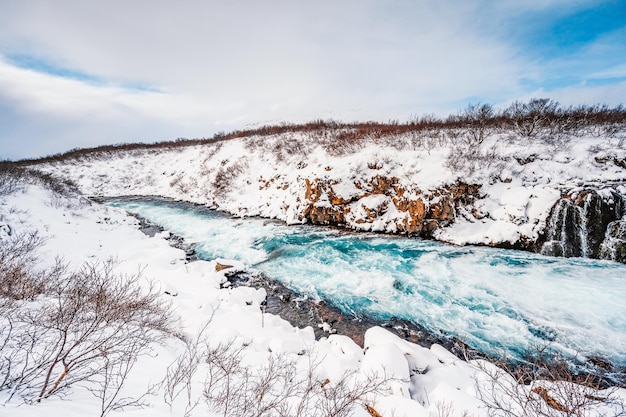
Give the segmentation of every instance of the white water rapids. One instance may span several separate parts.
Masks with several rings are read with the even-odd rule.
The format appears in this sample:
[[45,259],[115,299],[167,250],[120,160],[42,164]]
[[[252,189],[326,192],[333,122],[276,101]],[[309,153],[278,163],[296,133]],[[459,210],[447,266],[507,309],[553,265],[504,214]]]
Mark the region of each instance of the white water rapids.
[[194,244],[199,257],[206,259],[223,258],[240,260],[310,297],[326,299],[347,312],[381,318],[397,317],[413,321],[433,332],[454,336],[482,351],[516,356],[536,345],[550,345],[567,353],[602,357],[626,366],[626,265],[589,259],[548,257],[526,252],[477,247],[460,247],[416,239],[381,235],[346,233],[333,229],[308,226],[287,226],[282,223],[253,218],[237,219],[189,205],[152,200],[127,200],[108,203],[133,214],[137,214]]

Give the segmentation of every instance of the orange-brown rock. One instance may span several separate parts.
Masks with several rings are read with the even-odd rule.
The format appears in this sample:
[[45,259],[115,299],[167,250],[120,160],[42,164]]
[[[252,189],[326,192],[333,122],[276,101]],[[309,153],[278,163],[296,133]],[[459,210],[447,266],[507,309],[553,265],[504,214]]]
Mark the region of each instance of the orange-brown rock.
[[365,218],[353,220],[359,224],[370,223],[386,213],[391,202],[399,212],[406,213],[406,216],[399,217],[395,223],[395,229],[400,233],[429,236],[440,226],[449,224],[454,221],[458,207],[472,204],[479,196],[480,185],[468,184],[461,182],[444,186],[434,190],[423,191],[414,185],[407,187],[396,177],[388,177],[377,175],[366,181],[354,181],[355,188],[359,193],[348,198],[338,196],[332,187],[340,182],[336,180],[306,179],[305,199],[309,205],[304,211],[304,217],[313,223],[322,224],[334,224],[341,225],[345,223],[346,214],[350,212],[349,205],[363,198],[375,195],[382,195],[390,197],[391,201],[375,208],[362,206],[366,214]]
[[222,270],[231,268],[233,267],[232,265],[222,264],[218,262],[216,262],[215,268],[216,272],[222,271]]
[[320,206],[310,205],[305,211],[305,217],[309,219],[312,223],[317,224],[322,224],[343,225],[345,222],[345,211],[337,207]]

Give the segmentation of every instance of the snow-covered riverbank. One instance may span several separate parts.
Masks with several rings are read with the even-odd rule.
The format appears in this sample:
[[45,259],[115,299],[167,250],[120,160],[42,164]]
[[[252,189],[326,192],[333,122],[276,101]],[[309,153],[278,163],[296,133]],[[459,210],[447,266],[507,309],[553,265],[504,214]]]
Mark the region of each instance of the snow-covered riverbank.
[[[162,196],[211,206],[237,216],[259,216],[279,219],[289,223],[335,224],[357,230],[415,234],[457,244],[474,244],[521,248],[540,251],[545,240],[550,240],[547,252],[552,253],[567,252],[570,242],[560,241],[561,231],[548,232],[551,211],[562,196],[569,201],[571,215],[580,217],[576,229],[590,223],[585,216],[594,216],[602,230],[570,232],[585,236],[598,253],[608,223],[622,220],[626,190],[625,149],[613,138],[588,136],[571,136],[550,142],[544,139],[521,137],[512,131],[494,134],[471,146],[465,146],[461,136],[449,139],[441,132],[417,132],[381,137],[369,136],[355,142],[342,142],[343,130],[320,129],[308,132],[290,132],[263,136],[255,135],[191,146],[109,151],[34,165],[36,169],[75,182],[81,191],[90,196],[145,195]],[[606,205],[598,215],[589,207],[595,194],[600,196],[600,205]],[[616,235],[607,240],[620,245],[625,236]],[[615,252],[613,244],[605,253]]]
[[[149,238],[138,230],[136,220],[119,210],[92,203],[81,197],[63,197],[39,186],[30,185],[0,199],[1,244],[6,245],[9,240],[36,229],[46,242],[37,252],[39,258],[38,269],[52,265],[56,256],[60,256],[76,268],[85,262],[101,262],[113,256],[117,272],[134,275],[140,270],[144,286],[149,279],[156,285],[162,297],[172,303],[176,327],[185,340],[193,340],[205,323],[209,323],[203,333],[210,347],[232,342],[231,357],[239,358],[246,372],[233,368],[233,383],[262,375],[277,361],[290,365],[276,371],[278,385],[288,373],[299,390],[312,380],[307,415],[320,415],[320,407],[328,406],[331,393],[346,401],[357,390],[361,390],[348,414],[366,417],[376,412],[384,416],[410,416],[487,415],[494,398],[514,410],[525,405],[514,404],[515,399],[501,394],[526,397],[549,412],[555,413],[537,392],[537,386],[545,386],[552,397],[559,398],[559,386],[540,381],[530,385],[518,385],[491,365],[480,361],[464,362],[436,344],[429,349],[406,342],[380,328],[372,328],[366,333],[364,346],[359,346],[345,336],[335,335],[316,341],[311,328],[297,329],[275,315],[263,314],[261,304],[265,297],[264,291],[242,287],[221,289],[225,272],[216,272],[216,260],[185,263],[185,253],[169,245],[162,235]],[[123,396],[141,396],[152,386],[152,394],[142,398],[145,408],[124,408],[124,415],[149,416],[183,415],[190,404],[199,404],[189,415],[223,415],[213,397],[205,395],[208,377],[215,374],[216,355],[210,364],[204,360],[209,353],[200,349],[196,372],[190,375],[189,384],[177,386],[184,392],[173,400],[164,385],[155,385],[164,380],[169,366],[188,351],[180,338],[168,337],[162,345],[154,345],[152,353],[139,359],[122,390]],[[53,396],[31,405],[22,405],[19,395],[6,403],[10,392],[6,386],[0,393],[2,405],[0,413],[13,416],[80,416],[100,413],[101,401],[90,393],[93,381],[87,380],[63,392],[61,397]],[[590,409],[615,414],[609,406],[596,399],[585,406]],[[254,392],[240,391],[229,394],[243,401],[255,401]],[[274,385],[264,395],[280,397],[285,391]],[[626,390],[609,391],[616,398],[626,399]],[[295,404],[302,395],[295,392],[290,400]],[[375,375],[385,380],[378,386],[371,375]],[[600,398],[608,392],[593,392],[594,398]],[[307,376],[312,364],[315,368],[310,381]],[[219,260],[223,263],[240,265],[234,260]],[[579,387],[574,390],[584,396],[586,389]]]

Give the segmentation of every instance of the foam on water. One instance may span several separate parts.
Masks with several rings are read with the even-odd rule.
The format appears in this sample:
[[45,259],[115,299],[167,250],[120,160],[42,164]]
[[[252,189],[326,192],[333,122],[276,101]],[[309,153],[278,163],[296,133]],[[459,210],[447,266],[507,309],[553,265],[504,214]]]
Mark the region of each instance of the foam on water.
[[140,215],[195,244],[199,256],[206,259],[218,257],[238,259],[285,283],[293,289],[314,298],[325,298],[351,314],[388,318],[393,316],[413,321],[432,331],[457,336],[473,347],[489,352],[519,354],[529,347],[549,343],[566,351],[605,357],[626,366],[626,266],[618,263],[580,259],[547,257],[525,252],[475,247],[457,247],[430,241],[389,236],[343,233],[336,230],[305,226],[287,226],[280,223],[255,219],[235,219],[204,209],[157,201],[130,201],[110,204]]

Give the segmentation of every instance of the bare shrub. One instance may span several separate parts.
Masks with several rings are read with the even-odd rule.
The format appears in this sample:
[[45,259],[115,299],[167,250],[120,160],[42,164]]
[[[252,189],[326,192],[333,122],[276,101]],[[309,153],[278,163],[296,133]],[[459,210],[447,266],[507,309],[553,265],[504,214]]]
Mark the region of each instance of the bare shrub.
[[184,403],[183,416],[187,417],[200,404],[200,396],[194,392],[194,378],[196,375],[200,364],[204,362],[206,353],[209,349],[209,344],[207,330],[215,312],[215,309],[210,318],[201,328],[195,338],[188,340],[184,340],[185,344],[185,349],[181,355],[166,369],[166,375],[159,385],[163,392],[163,399],[173,412],[174,404],[179,398],[184,397]]
[[238,177],[245,172],[248,163],[246,158],[243,157],[231,164],[228,160],[223,160],[220,167],[217,171],[212,185],[216,198],[224,198],[230,190],[232,182]]
[[305,141],[293,135],[284,135],[284,136],[275,138],[271,146],[270,151],[275,157],[278,162],[284,161],[287,157],[296,155],[305,156],[309,149]]
[[352,128],[350,129],[346,129],[336,130],[323,144],[324,148],[329,155],[334,156],[340,156],[356,152],[363,147],[365,139],[365,133],[361,130]]
[[15,300],[32,299],[37,295],[43,293],[43,282],[37,275],[32,273],[31,268],[36,261],[35,250],[45,242],[36,231],[35,232],[13,235],[0,243],[0,298],[6,300]]
[[[168,368],[165,377],[161,383],[164,401],[179,415],[187,416],[198,407],[225,417],[271,416],[284,417],[312,417],[322,416],[342,417],[351,415],[356,406],[368,407],[374,395],[384,392],[390,378],[378,375],[367,377],[350,372],[335,381],[321,380],[317,375],[318,363],[310,352],[304,352],[295,359],[286,355],[272,353],[260,364],[246,364],[246,346],[232,341],[215,345],[211,343],[208,331],[210,318],[195,338],[186,341],[185,350]],[[203,382],[198,371],[202,367],[207,374]]]
[[0,196],[4,196],[9,195],[17,191],[20,187],[23,178],[25,173],[24,169],[20,168],[13,163],[6,161],[0,161]]
[[178,193],[183,194],[188,194],[190,191],[189,184],[185,182],[182,173],[178,173],[180,174],[175,175],[173,179],[170,181],[169,186],[177,191]]
[[113,273],[113,264],[109,262],[101,266],[88,264],[68,278],[49,286],[47,293],[51,300],[50,307],[44,310],[43,323],[39,324],[47,333],[51,333],[54,343],[57,347],[55,355],[49,359],[37,398],[38,401],[53,394],[62,387],[69,386],[77,382],[89,379],[110,367],[112,363],[124,360],[124,356],[135,351],[135,357],[148,349],[150,344],[161,339],[162,333],[169,330],[167,308],[158,297],[158,292],[151,288],[146,294],[138,284],[139,276],[129,277],[120,276]]
[[131,339],[127,346],[126,355],[111,359],[109,355],[104,355],[104,359],[101,371],[91,379],[86,387],[94,396],[100,400],[100,417],[104,417],[113,411],[122,410],[129,408],[143,408],[149,405],[144,399],[147,395],[155,395],[155,386],[150,386],[145,393],[137,398],[130,396],[121,396],[122,389],[139,357],[145,354],[145,341],[138,339]]
[[209,409],[226,417],[231,416],[244,417],[251,416],[278,416],[282,417],[311,416],[343,417],[351,415],[356,406],[365,407],[375,394],[382,393],[390,378],[383,376],[358,377],[355,373],[347,373],[337,381],[325,380],[321,381],[316,378],[316,363],[309,358],[307,373],[299,373],[297,363],[283,355],[271,354],[266,362],[259,368],[243,365],[244,346],[236,346],[231,342],[209,349],[206,355],[206,361],[209,366],[209,376],[206,380],[203,397]]
[[533,98],[527,103],[516,101],[511,104],[504,112],[505,117],[511,122],[514,129],[520,136],[529,138],[537,136],[545,126],[549,126],[551,119],[554,119],[558,106],[558,102],[545,98]]
[[470,146],[476,146],[482,144],[486,138],[495,132],[496,126],[495,112],[492,106],[488,104],[477,103],[468,105],[458,116],[458,121],[463,127],[464,134],[460,137]]
[[[53,395],[61,395],[74,385],[83,383],[102,400],[102,415],[120,407],[138,404],[132,400],[119,397],[121,388],[137,359],[149,353],[153,344],[161,341],[165,335],[171,333],[169,322],[169,307],[162,302],[154,288],[143,289],[139,284],[140,273],[131,277],[113,273],[114,262],[110,261],[103,264],[87,264],[77,271],[70,273],[60,262],[55,268],[35,274],[25,262],[19,266],[24,274],[20,279],[25,280],[31,279],[38,284],[35,293],[40,296],[31,301],[24,295],[33,292],[21,290],[24,285],[3,291],[2,300],[16,300],[1,319],[4,330],[0,337],[0,364],[5,372],[0,389],[8,392],[7,402],[14,400],[28,403],[41,401]],[[18,245],[24,255],[15,262],[26,261],[32,256],[31,250],[38,241],[26,239]]]
[[496,145],[486,149],[482,146],[472,143],[473,138],[468,140],[452,147],[447,155],[445,165],[454,172],[470,175],[490,167],[498,167],[499,171],[503,169],[505,161],[501,158]]
[[66,178],[62,178],[34,169],[27,169],[27,175],[31,182],[41,185],[45,188],[53,191],[56,196],[67,196],[79,194],[78,188],[72,180]]
[[503,361],[494,364],[480,360],[474,362],[478,370],[479,380],[476,386],[478,396],[484,403],[490,416],[521,417],[543,416],[548,417],[566,416],[579,417],[594,415],[601,410],[603,415],[616,417],[626,415],[624,400],[616,394],[617,388],[603,389],[602,379],[595,375],[575,373],[561,356],[545,348],[537,350],[530,362],[514,367]]

